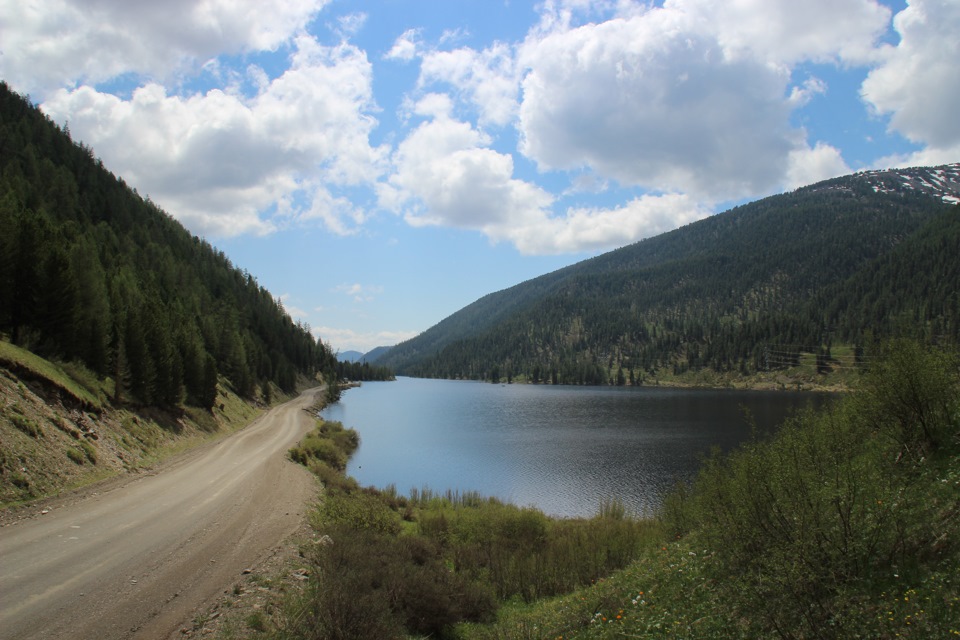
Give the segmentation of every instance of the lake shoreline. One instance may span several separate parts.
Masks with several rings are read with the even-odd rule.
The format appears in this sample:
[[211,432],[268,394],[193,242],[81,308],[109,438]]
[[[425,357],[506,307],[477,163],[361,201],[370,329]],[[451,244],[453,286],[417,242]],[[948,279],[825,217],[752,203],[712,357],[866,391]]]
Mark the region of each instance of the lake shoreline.
[[341,422],[360,432],[362,445],[349,464],[348,472],[362,484],[382,488],[393,485],[402,492],[425,487],[477,492],[516,504],[534,506],[550,516],[581,517],[593,515],[605,499],[622,497],[631,513],[652,513],[668,489],[696,472],[704,455],[716,446],[726,452],[758,434],[772,433],[793,410],[827,401],[827,395],[772,391],[642,385],[631,387],[512,384],[499,384],[402,377],[390,384],[368,383],[345,394],[340,402],[324,409],[322,418]]

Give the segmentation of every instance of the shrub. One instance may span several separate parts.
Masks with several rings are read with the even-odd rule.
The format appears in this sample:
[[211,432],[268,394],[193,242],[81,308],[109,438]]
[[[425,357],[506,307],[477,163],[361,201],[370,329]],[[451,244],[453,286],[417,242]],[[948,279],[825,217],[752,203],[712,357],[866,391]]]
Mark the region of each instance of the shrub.
[[960,380],[957,355],[955,351],[925,349],[915,342],[897,341],[884,346],[879,359],[866,376],[862,391],[856,395],[855,405],[860,417],[875,431],[891,437],[899,443],[903,457],[918,460],[942,447],[956,447],[960,414],[960,398],[957,393]]
[[356,530],[349,527],[334,527],[329,530],[334,544],[315,547],[306,555],[313,568],[308,588],[298,603],[288,611],[280,625],[291,637],[335,639],[401,638],[411,634],[434,637],[451,637],[453,625],[461,620],[484,621],[492,616],[496,605],[489,594],[446,569],[436,548],[424,539],[386,535],[370,530]]
[[949,359],[911,345],[894,346],[873,368],[862,391],[816,412],[806,410],[788,421],[772,441],[752,443],[724,459],[717,454],[706,462],[690,490],[680,489],[665,501],[662,516],[673,533],[695,535],[697,542],[715,553],[715,582],[740,619],[748,621],[755,635],[776,633],[785,637],[834,637],[853,634],[861,623],[851,615],[857,600],[851,596],[869,585],[886,583],[896,572],[904,581],[921,556],[932,553],[943,519],[943,507],[930,500],[929,457],[956,437],[956,372],[946,365]]
[[91,464],[96,465],[98,460],[97,451],[95,447],[88,442],[83,442],[79,443],[86,458]]
[[67,457],[73,462],[78,465],[83,465],[86,459],[82,451],[78,449],[70,447],[72,448],[67,448],[66,453]]
[[359,437],[355,430],[346,430],[340,422],[318,421],[317,427],[295,447],[289,451],[292,460],[309,467],[313,462],[319,461],[339,471],[343,471],[350,456],[359,445]]
[[28,418],[17,413],[11,413],[10,418],[13,425],[19,430],[29,436],[35,438],[39,438],[43,435],[42,430],[36,422]]
[[398,534],[401,529],[399,516],[394,512],[375,494],[364,492],[356,492],[352,494],[346,494],[336,491],[328,491],[316,513],[316,528],[325,531],[331,527],[350,527],[358,531],[373,531],[383,534]]

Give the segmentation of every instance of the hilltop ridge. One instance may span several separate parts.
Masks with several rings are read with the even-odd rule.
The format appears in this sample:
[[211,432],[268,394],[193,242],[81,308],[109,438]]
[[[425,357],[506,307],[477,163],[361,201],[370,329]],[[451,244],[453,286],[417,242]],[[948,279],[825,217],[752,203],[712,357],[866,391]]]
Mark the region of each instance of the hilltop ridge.
[[630,245],[483,297],[394,349],[378,362],[406,375],[582,384],[637,384],[699,374],[725,385],[735,378],[811,362],[815,374],[858,367],[865,344],[878,338],[903,335],[957,340],[960,311],[956,282],[960,281],[960,220],[955,203],[960,201],[960,163],[937,166],[862,172],[828,180],[740,206],[670,232]]

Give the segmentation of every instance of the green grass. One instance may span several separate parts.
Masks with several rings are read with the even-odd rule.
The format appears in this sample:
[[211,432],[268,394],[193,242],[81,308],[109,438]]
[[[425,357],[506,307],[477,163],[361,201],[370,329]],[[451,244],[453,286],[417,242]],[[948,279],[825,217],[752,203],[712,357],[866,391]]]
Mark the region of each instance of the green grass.
[[494,625],[462,625],[459,636],[465,640],[539,638],[947,638],[960,636],[960,457],[960,378],[955,355],[902,344],[888,351],[868,375],[861,391],[824,410],[799,415],[771,440],[753,443],[729,456],[710,459],[694,484],[669,496],[661,515],[667,534],[659,544],[646,546],[640,558],[625,569],[572,594],[503,608]]
[[302,552],[312,571],[305,589],[287,602],[265,638],[426,637],[477,640],[660,638],[960,638],[960,359],[953,353],[900,342],[873,361],[860,389],[823,409],[796,414],[773,438],[753,441],[733,454],[708,458],[696,480],[670,493],[656,519],[630,520],[615,501],[602,505],[594,519],[560,520],[473,493],[415,491],[408,497],[362,487],[316,457],[306,461],[325,482],[326,494],[311,518],[316,538],[327,536],[332,542],[308,545]]
[[[20,373],[40,378],[49,382],[81,404],[97,411],[102,410],[103,405],[99,397],[93,393],[76,379],[67,373],[64,368],[8,342],[0,341],[0,364]],[[77,367],[72,367],[71,371],[77,371]]]

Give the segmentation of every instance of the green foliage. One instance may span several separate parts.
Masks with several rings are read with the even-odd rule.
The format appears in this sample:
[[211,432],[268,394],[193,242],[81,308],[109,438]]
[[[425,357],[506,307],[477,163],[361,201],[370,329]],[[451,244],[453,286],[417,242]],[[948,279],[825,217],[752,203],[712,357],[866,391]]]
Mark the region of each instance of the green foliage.
[[717,585],[726,585],[724,577],[738,576],[725,592],[753,633],[764,634],[786,629],[803,637],[841,637],[852,634],[863,623],[852,609],[865,590],[921,580],[944,557],[955,563],[960,548],[942,518],[960,508],[959,494],[941,495],[935,478],[956,465],[943,447],[956,448],[958,432],[957,400],[960,383],[953,354],[922,350],[915,342],[890,344],[867,378],[863,390],[818,412],[806,411],[788,422],[772,441],[754,443],[726,458],[710,458],[690,491],[674,493],[663,514],[674,533],[694,535],[698,543],[714,551]]
[[[645,547],[627,568],[563,597],[507,607],[494,625],[471,625],[460,628],[463,639],[592,638],[945,638],[960,635],[960,469],[956,448],[960,429],[956,409],[940,411],[944,401],[960,395],[960,383],[952,353],[919,348],[914,342],[886,345],[883,359],[872,361],[870,377],[862,389],[817,412],[801,411],[772,439],[755,442],[727,457],[711,457],[692,486],[679,487],[666,502],[661,516],[669,537]],[[924,417],[940,438],[933,447],[921,428],[908,429],[910,446],[904,449],[904,414],[910,423]],[[918,375],[919,384],[909,392],[893,388]]]
[[334,527],[329,530],[333,544],[313,546],[306,558],[315,569],[316,579],[312,579],[305,594],[290,610],[282,623],[279,638],[334,638],[339,639],[400,638],[410,634],[440,638],[451,637],[452,624],[462,620],[484,620],[490,618],[494,609],[493,599],[487,593],[448,570],[436,548],[423,539],[387,535],[371,530]]
[[337,422],[319,421],[317,427],[290,455],[309,466],[324,484],[323,498],[309,519],[318,539],[303,552],[311,567],[308,587],[299,597],[288,602],[273,638],[358,638],[421,635],[455,637],[454,625],[467,621],[490,621],[499,602],[517,598],[528,601],[568,591],[628,565],[645,545],[661,536],[658,524],[627,519],[622,504],[610,500],[601,507],[601,515],[587,520],[552,520],[537,510],[509,505],[474,492],[437,494],[425,489],[402,498],[392,486],[383,491],[359,487],[355,480],[342,474],[341,457],[330,454],[331,449],[346,457],[359,445],[358,435]]
[[328,492],[319,506],[314,518],[317,528],[325,531],[329,528],[341,526],[357,531],[371,531],[388,535],[397,535],[401,529],[400,518],[377,494],[363,491],[352,493]]
[[957,446],[958,422],[960,418],[960,397],[956,394],[960,377],[960,361],[954,351],[923,349],[917,342],[901,340],[885,345],[880,359],[871,369],[866,378],[863,391],[858,395],[855,403],[858,412],[873,431],[884,434],[894,439],[900,446],[902,455],[919,460],[943,447],[953,451]]
[[80,446],[86,458],[91,464],[96,465],[98,461],[98,457],[96,448],[87,441],[80,442]]
[[343,471],[349,458],[359,445],[359,435],[352,429],[345,429],[340,422],[319,420],[316,428],[295,447],[289,451],[292,460],[306,466],[316,463],[322,463],[338,471]]
[[336,368],[338,380],[361,381],[383,381],[392,380],[394,376],[392,371],[386,367],[374,365],[367,362],[352,362],[338,361]]
[[40,426],[33,420],[27,417],[14,412],[9,417],[12,425],[25,434],[34,438],[39,438],[43,436],[43,432]]
[[0,364],[16,372],[25,379],[38,378],[47,381],[84,407],[100,411],[102,405],[99,398],[89,387],[93,386],[86,374],[74,367],[61,367],[27,350],[7,342],[0,340]]
[[681,376],[700,371],[745,375],[794,366],[804,354],[810,354],[810,371],[816,379],[847,367],[853,376],[857,367],[835,362],[830,348],[843,344],[868,349],[874,339],[903,336],[930,342],[936,339],[960,339],[960,219],[955,208],[928,196],[899,193],[874,193],[863,177],[851,176],[752,203],[483,297],[416,337],[395,347],[378,361],[406,375],[498,381],[518,379],[550,384],[638,384],[661,375]]
[[114,401],[172,408],[183,402],[209,409],[215,405],[218,374],[223,374],[240,394],[252,399],[258,381],[269,381],[288,394],[295,389],[298,376],[312,378],[319,372],[332,379],[338,364],[330,349],[315,339],[306,325],[295,323],[271,294],[206,242],[190,235],[179,223],[132,190],[25,99],[0,82],[0,136],[6,152],[0,155],[0,333],[10,336],[15,344],[49,359],[79,362],[98,376],[114,378]]

